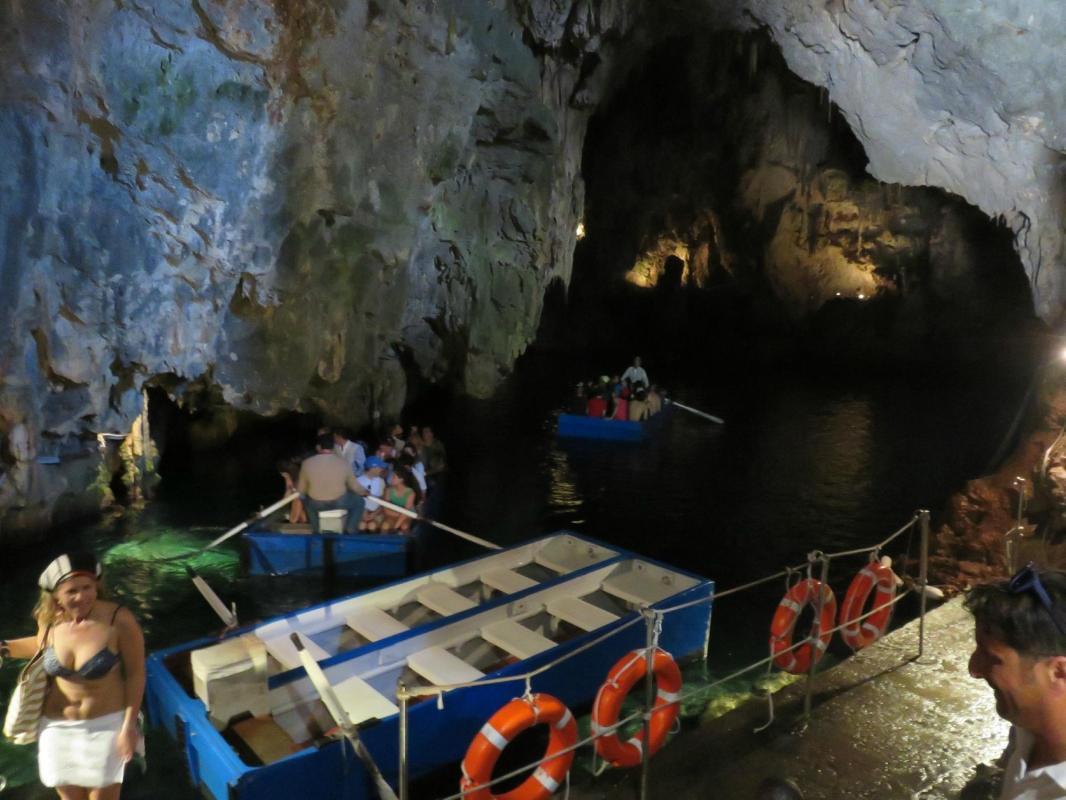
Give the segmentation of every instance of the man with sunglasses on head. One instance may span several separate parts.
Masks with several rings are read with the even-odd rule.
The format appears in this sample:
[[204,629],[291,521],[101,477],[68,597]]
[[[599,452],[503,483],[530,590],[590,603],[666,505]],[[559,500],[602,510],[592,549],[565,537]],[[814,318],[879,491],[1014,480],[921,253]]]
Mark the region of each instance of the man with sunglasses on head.
[[993,690],[998,715],[1012,723],[1010,752],[999,800],[1048,800],[1066,797],[1066,573],[1036,567],[1031,563],[1009,580],[980,586],[969,591],[965,605],[975,618],[976,646],[968,664],[971,676],[985,680]]

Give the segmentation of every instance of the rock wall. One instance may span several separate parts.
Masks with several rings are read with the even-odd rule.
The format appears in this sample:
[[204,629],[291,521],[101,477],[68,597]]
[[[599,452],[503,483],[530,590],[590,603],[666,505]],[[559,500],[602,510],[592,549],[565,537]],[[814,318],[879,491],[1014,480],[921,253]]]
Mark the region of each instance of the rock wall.
[[497,2],[493,0],[74,0],[14,0],[0,7],[0,149],[9,161],[0,178],[0,465],[3,469],[0,515],[11,529],[49,524],[59,497],[77,498],[84,511],[99,501],[98,493],[83,494],[100,461],[97,433],[127,434],[141,409],[142,387],[154,384],[191,403],[205,385],[230,405],[263,414],[298,408],[357,425],[375,413],[396,413],[404,403],[409,372],[480,396],[491,392],[535,334],[544,288],[554,279],[567,280],[583,195],[579,171],[584,125],[602,89],[586,50],[606,54],[631,24],[625,3]]

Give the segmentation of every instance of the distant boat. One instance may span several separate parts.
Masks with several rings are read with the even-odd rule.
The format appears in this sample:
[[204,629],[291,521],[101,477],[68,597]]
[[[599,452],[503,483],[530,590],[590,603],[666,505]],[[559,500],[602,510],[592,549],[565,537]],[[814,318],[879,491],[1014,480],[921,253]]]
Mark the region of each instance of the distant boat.
[[360,728],[359,736],[386,779],[395,789],[399,775],[398,680],[410,687],[474,684],[445,691],[440,702],[413,702],[409,707],[407,770],[414,779],[458,761],[490,715],[523,691],[523,682],[477,683],[481,681],[549,667],[531,680],[532,691],[551,693],[573,710],[587,708],[612,665],[624,654],[645,644],[646,631],[638,609],[694,603],[662,617],[659,644],[679,660],[703,654],[709,632],[713,582],[584,537],[564,532],[313,607],[215,639],[205,639],[153,653],[148,657],[146,705],[152,723],[163,727],[181,748],[192,784],[213,800],[264,800],[281,797],[303,797],[327,800],[368,800],[374,796],[365,766],[332,730],[333,723],[299,660],[293,633],[321,667],[345,710]]
[[644,440],[662,428],[663,424],[673,413],[673,406],[667,401],[660,412],[642,422],[617,420],[573,414],[562,414],[558,415],[557,435],[566,438],[582,438],[634,442]]

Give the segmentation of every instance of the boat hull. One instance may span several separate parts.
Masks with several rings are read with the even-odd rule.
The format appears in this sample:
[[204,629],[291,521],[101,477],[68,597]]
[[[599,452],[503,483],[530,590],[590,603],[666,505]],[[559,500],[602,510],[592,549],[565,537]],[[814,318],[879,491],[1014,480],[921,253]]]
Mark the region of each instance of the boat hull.
[[337,575],[379,578],[397,577],[407,573],[414,535],[375,534],[287,533],[272,531],[252,531],[243,534],[248,573],[252,575],[283,575],[332,571]]
[[671,406],[666,405],[661,412],[643,422],[610,419],[570,414],[559,414],[557,424],[557,436],[565,438],[578,438],[611,441],[636,442],[643,441],[660,429],[665,421],[672,412]]

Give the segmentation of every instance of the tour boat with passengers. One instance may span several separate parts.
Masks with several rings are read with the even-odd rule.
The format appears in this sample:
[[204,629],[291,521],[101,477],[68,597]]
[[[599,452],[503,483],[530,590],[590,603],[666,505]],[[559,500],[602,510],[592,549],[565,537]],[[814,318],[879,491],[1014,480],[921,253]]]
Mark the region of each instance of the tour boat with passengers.
[[429,497],[419,519],[405,532],[343,533],[344,510],[321,512],[321,531],[313,533],[309,525],[288,523],[278,519],[280,511],[256,520],[241,536],[241,559],[247,573],[251,575],[294,575],[325,574],[372,579],[399,578],[409,573],[415,560],[415,550],[432,525],[428,519],[441,505],[442,490],[438,488]]
[[557,436],[565,438],[577,438],[632,442],[643,441],[661,429],[665,423],[673,413],[673,404],[666,402],[660,412],[643,421],[620,420],[576,414],[559,414],[557,421]]
[[565,711],[565,719],[588,708],[612,666],[646,644],[654,617],[656,659],[665,652],[678,661],[706,654],[714,582],[584,536],[562,532],[234,631],[218,639],[202,639],[149,655],[146,703],[150,718],[180,743],[192,782],[214,800],[252,800],[296,796],[353,800],[374,797],[371,768],[353,753],[352,736],[339,736],[327,694],[358,730],[357,746],[392,787],[459,761],[473,739],[485,735],[486,721],[518,695],[549,699]]

